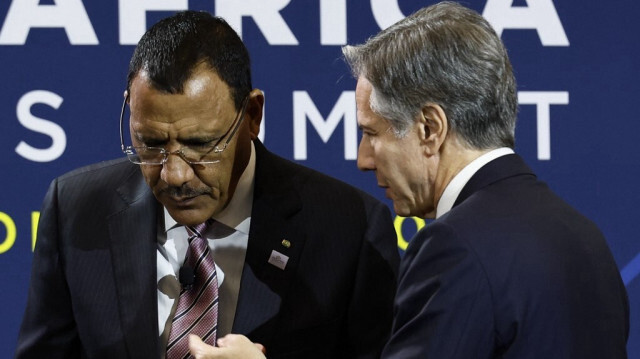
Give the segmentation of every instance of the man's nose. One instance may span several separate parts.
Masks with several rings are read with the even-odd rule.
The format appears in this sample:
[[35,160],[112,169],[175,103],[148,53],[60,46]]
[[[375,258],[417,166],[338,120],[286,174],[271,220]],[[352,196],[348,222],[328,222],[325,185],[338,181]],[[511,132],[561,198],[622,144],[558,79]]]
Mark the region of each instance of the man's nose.
[[183,159],[177,154],[173,153],[168,155],[166,162],[163,165],[160,175],[162,180],[170,186],[175,187],[180,187],[191,180],[195,176],[192,166]]
[[374,170],[376,169],[375,164],[373,153],[373,149],[368,140],[367,141],[364,137],[360,142],[358,150],[357,161],[357,165],[359,169],[363,171]]

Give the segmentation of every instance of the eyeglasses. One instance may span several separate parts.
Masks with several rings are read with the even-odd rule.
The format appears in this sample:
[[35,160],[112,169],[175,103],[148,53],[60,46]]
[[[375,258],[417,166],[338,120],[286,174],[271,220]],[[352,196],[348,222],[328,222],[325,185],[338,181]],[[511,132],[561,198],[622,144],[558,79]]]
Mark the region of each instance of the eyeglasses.
[[[175,151],[170,152],[160,147],[153,147],[141,146],[137,147],[124,145],[124,132],[123,127],[125,110],[130,96],[127,95],[122,106],[120,118],[120,129],[121,149],[132,163],[142,165],[162,165],[167,162],[169,155],[177,155],[190,165],[203,164],[212,164],[220,161],[220,154],[226,149],[241,125],[248,101],[249,95],[243,99],[241,110],[237,113],[234,121],[222,137],[213,145],[207,145],[185,146]],[[220,143],[227,138],[222,145]]]

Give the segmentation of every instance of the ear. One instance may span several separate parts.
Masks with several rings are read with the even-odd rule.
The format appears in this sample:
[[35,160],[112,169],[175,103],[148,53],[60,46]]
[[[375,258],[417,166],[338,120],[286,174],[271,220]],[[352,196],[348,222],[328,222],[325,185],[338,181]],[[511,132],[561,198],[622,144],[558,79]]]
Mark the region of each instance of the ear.
[[448,120],[444,111],[440,105],[429,103],[423,107],[418,120],[418,132],[420,136],[421,142],[427,155],[434,155],[439,152],[448,132]]
[[253,89],[250,93],[245,114],[246,118],[245,119],[249,124],[251,139],[253,140],[257,138],[260,131],[260,125],[262,120],[264,101],[264,95],[262,91],[258,89]]

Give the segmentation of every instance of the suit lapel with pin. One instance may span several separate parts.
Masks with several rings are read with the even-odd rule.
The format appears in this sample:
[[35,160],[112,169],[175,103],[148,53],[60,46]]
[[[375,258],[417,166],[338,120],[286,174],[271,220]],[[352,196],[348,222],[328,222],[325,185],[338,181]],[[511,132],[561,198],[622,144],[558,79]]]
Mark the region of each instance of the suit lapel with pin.
[[299,258],[305,243],[304,233],[297,225],[294,218],[303,206],[295,186],[296,181],[295,174],[288,171],[280,165],[280,159],[268,152],[260,142],[255,141],[256,163],[254,196],[248,246],[243,271],[237,308],[233,328],[234,333],[254,334],[267,337],[274,333],[282,300],[287,294],[298,264]]

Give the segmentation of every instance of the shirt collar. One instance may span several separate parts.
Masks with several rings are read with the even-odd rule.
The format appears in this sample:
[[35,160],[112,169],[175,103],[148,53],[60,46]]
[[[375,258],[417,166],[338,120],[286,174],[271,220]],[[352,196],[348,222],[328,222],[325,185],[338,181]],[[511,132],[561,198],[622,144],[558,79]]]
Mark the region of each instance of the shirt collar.
[[515,153],[511,148],[503,147],[492,150],[480,156],[465,166],[449,183],[446,187],[437,205],[436,214],[436,218],[440,217],[451,210],[455,201],[462,190],[467,183],[476,172],[486,164],[499,157]]
[[[249,161],[237,184],[234,194],[226,208],[221,212],[211,218],[217,221],[244,234],[248,235],[250,226],[250,220],[253,201],[253,194],[255,174],[255,165],[256,161],[255,146],[251,141],[251,153]],[[164,214],[165,232],[176,227],[182,226],[173,219],[164,207]]]

